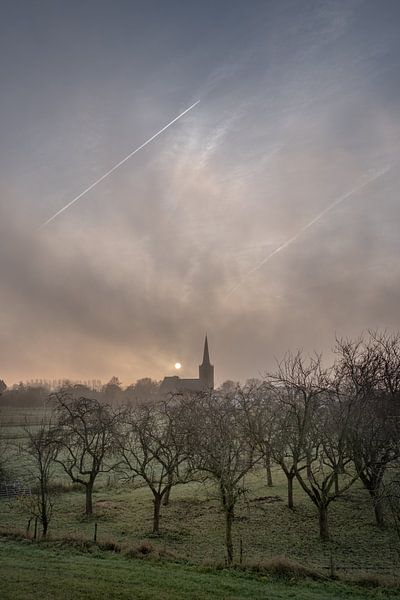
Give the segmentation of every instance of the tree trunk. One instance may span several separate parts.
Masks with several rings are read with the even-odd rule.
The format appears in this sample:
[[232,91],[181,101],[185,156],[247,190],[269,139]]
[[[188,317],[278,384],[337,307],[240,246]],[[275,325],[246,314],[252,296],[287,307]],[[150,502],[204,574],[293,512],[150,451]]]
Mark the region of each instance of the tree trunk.
[[382,529],[385,525],[384,513],[383,508],[382,500],[380,492],[375,487],[368,490],[372,499],[373,504],[376,523]]
[[337,470],[334,475],[334,484],[335,494],[339,494],[339,478]]
[[174,476],[170,475],[168,477],[168,485],[164,496],[163,505],[165,506],[169,506],[170,494],[173,483],[173,477]]
[[47,505],[46,490],[47,487],[45,482],[42,479],[40,482],[40,492],[41,494],[40,499],[41,507],[40,505],[41,510],[41,514],[40,518],[42,525],[42,537],[45,538],[46,536],[49,522],[48,521]]
[[272,473],[271,468],[271,459],[269,454],[268,453],[265,460],[265,464],[267,475],[267,486],[269,487],[273,487]]
[[42,537],[45,538],[47,534],[49,522],[48,521],[47,515],[44,515],[41,520],[42,520]]
[[160,494],[154,494],[154,498],[153,503],[154,501],[153,523],[153,533],[155,534],[159,534],[160,516],[160,512],[162,499],[162,495]]
[[385,524],[384,514],[383,509],[382,502],[380,499],[376,499],[374,505],[374,509],[375,517],[377,525],[381,528],[384,528]]
[[88,482],[85,487],[86,497],[86,516],[92,516],[93,512],[92,491],[93,493],[93,482]]
[[163,503],[164,506],[168,506],[169,505],[170,495],[171,490],[172,486],[168,486],[164,496]]
[[329,536],[328,513],[328,507],[324,505],[320,505],[319,507],[318,505],[319,517],[319,525],[320,539],[323,541],[329,541]]
[[312,474],[311,462],[311,458],[309,453],[308,453],[306,458],[307,464],[306,468],[307,476],[308,480],[312,479],[313,473]]
[[233,551],[232,530],[232,526],[234,518],[234,512],[233,508],[225,508],[226,524],[226,539],[227,561],[227,565],[231,565],[233,561]]
[[293,489],[293,480],[295,475],[290,473],[288,474],[287,474],[288,494],[288,506],[291,510],[292,509],[294,508]]

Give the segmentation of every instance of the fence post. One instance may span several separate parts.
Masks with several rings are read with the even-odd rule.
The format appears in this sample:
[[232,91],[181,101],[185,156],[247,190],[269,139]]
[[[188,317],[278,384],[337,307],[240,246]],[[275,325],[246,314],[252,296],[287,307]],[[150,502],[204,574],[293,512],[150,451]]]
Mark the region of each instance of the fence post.
[[336,578],[335,567],[334,561],[333,552],[332,548],[330,548],[330,576],[333,580],[334,579]]
[[95,522],[94,527],[94,533],[93,540],[95,544],[97,541],[97,526],[98,526],[97,522]]

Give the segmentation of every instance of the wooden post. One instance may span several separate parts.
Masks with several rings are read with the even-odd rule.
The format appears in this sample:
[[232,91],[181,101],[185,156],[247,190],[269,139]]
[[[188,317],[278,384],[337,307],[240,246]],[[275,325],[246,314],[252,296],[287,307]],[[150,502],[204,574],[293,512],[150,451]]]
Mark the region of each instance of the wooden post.
[[98,526],[97,522],[95,522],[94,527],[94,533],[93,540],[95,544],[97,541],[97,526]]
[[334,580],[336,576],[335,571],[334,559],[333,555],[332,546],[330,549],[330,577]]
[[243,546],[242,539],[241,537],[239,543],[240,549],[239,547],[240,553],[239,551],[240,561],[240,565],[244,564],[243,563]]

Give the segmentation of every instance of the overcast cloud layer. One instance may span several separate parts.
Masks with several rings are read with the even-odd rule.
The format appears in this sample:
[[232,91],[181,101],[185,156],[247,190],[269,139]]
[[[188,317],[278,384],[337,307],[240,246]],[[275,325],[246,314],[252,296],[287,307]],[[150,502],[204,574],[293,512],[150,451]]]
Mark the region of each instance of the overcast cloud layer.
[[[159,378],[170,373],[176,360],[183,362],[183,376],[195,376],[206,329],[218,381],[259,376],[288,348],[331,350],[335,334],[353,336],[366,328],[400,329],[400,210],[399,201],[400,119],[400,6],[398,0],[295,0],[219,2],[43,1],[39,2],[2,2],[0,71],[0,376],[8,383],[33,377],[108,378],[116,374],[127,384],[144,375]],[[198,99],[199,105],[43,230],[36,228],[116,163]],[[360,188],[301,233],[295,236],[338,198]],[[263,264],[265,257],[294,237],[293,241]]]

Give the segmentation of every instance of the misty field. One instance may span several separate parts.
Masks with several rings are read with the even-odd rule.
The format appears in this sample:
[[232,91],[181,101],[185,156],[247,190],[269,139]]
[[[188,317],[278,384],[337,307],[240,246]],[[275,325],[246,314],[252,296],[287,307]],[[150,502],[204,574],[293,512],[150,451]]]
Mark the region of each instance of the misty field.
[[[1,577],[5,581],[20,581],[2,588],[4,598],[129,598],[134,591],[137,598],[263,598],[282,598],[397,597],[393,581],[400,569],[400,550],[398,535],[389,517],[385,528],[377,528],[370,498],[360,482],[356,482],[347,492],[332,502],[329,508],[331,539],[323,542],[320,537],[317,510],[298,483],[294,482],[294,510],[287,508],[287,481],[279,466],[272,467],[273,486],[268,486],[266,470],[258,464],[244,478],[236,505],[233,526],[233,559],[231,569],[226,566],[225,516],[215,483],[211,480],[183,483],[174,486],[167,506],[162,505],[159,533],[153,533],[153,495],[141,477],[124,479],[121,472],[100,473],[93,492],[93,514],[88,517],[85,511],[85,494],[82,485],[72,483],[58,464],[54,464],[52,482],[53,510],[46,541],[34,542],[34,520],[25,497],[1,499],[0,524]],[[51,416],[43,408],[25,410],[2,409],[2,429],[11,471],[16,479],[35,484],[29,453],[25,449],[29,432],[39,431],[41,418]],[[276,565],[284,564],[284,573],[277,574]],[[359,584],[367,579],[370,585],[361,588]],[[378,579],[380,584],[376,589],[370,584]]]
[[[316,510],[297,483],[294,487],[295,510],[289,510],[286,505],[286,480],[281,470],[273,468],[273,487],[267,487],[265,470],[259,467],[246,477],[244,484],[247,493],[238,501],[233,531],[236,562],[240,557],[240,547],[243,561],[261,561],[276,556],[284,556],[327,573],[333,567],[339,574],[354,575],[367,572],[382,575],[396,574],[399,570],[399,542],[394,529],[390,524],[382,531],[376,526],[370,499],[359,483],[355,484],[348,493],[331,504],[330,513],[331,542],[321,542],[318,535],[318,520]],[[59,490],[55,498],[54,512],[49,531],[50,537],[75,536],[79,538],[92,539],[96,522],[98,542],[111,540],[119,544],[138,544],[146,540],[181,559],[200,564],[206,561],[223,562],[225,557],[224,514],[213,484],[190,483],[173,487],[169,505],[161,507],[160,536],[152,535],[153,497],[148,488],[138,483],[125,483],[116,479],[115,475],[101,474],[94,492],[94,517],[88,520],[84,515],[85,501],[84,490],[74,485],[59,471],[56,476]],[[2,500],[0,515],[0,527],[5,531],[15,529],[26,530],[29,518],[22,500]],[[16,447],[23,441],[24,432],[19,411],[5,409],[2,413],[4,430]],[[25,456],[14,452],[13,464],[18,477],[30,479]],[[28,416],[33,428],[43,414],[40,410],[30,409]]]

